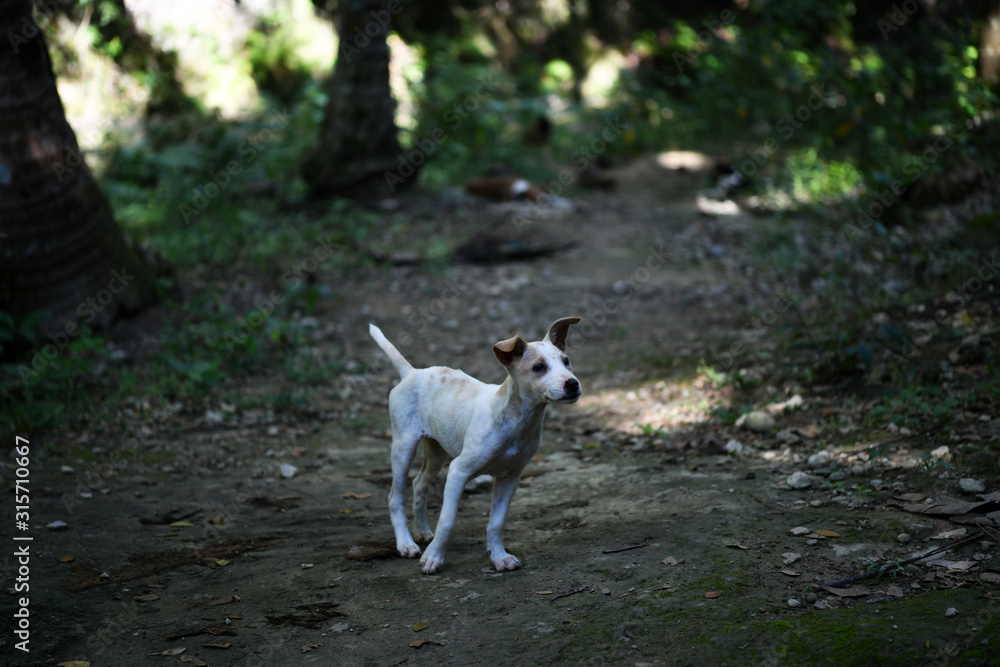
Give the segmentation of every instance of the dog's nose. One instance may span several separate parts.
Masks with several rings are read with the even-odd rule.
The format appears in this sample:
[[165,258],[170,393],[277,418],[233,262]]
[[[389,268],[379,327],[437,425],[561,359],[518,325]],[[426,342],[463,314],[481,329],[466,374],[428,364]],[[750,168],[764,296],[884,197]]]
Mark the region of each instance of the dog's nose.
[[569,395],[574,395],[580,392],[580,385],[577,379],[571,378],[565,382],[564,387],[564,392]]

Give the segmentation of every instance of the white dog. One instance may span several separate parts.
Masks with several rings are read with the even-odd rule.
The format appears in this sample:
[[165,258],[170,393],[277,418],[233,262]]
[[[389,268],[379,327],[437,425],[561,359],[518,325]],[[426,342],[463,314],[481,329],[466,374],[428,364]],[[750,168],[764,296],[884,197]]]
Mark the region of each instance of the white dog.
[[[543,341],[528,343],[518,336],[496,343],[492,350],[509,375],[502,385],[488,385],[460,371],[445,367],[415,369],[372,323],[369,332],[400,373],[401,381],[389,392],[389,404],[393,437],[391,453],[393,480],[388,502],[399,555],[412,558],[422,554],[407,527],[404,505],[404,492],[408,471],[419,443],[424,442],[425,460],[413,483],[414,526],[420,540],[430,543],[420,561],[423,573],[432,574],[441,571],[448,545],[453,536],[459,499],[468,480],[483,473],[494,476],[491,513],[487,530],[487,550],[497,571],[514,570],[523,563],[504,549],[502,535],[507,513],[523,469],[539,450],[545,406],[548,402],[573,403],[581,397],[581,388],[565,353],[568,328],[581,321],[577,316],[554,321]],[[426,514],[427,488],[447,457],[451,457],[436,535],[429,527]]]

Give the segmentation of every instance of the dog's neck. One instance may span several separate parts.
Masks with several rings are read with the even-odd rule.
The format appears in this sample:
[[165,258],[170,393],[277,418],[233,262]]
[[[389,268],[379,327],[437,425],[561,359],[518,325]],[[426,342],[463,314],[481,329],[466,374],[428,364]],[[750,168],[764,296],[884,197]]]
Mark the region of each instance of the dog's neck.
[[547,402],[539,400],[535,396],[526,395],[520,391],[519,383],[509,374],[497,391],[495,399],[498,410],[504,421],[529,424],[537,421],[537,428],[541,428]]

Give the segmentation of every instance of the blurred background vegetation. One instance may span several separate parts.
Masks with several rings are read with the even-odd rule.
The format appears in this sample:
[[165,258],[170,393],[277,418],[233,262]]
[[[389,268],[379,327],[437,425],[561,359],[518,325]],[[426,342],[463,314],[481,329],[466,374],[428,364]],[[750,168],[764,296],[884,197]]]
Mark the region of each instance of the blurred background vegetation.
[[[755,237],[755,252],[791,283],[825,277],[832,286],[824,305],[834,329],[812,342],[863,363],[871,334],[858,328],[858,309],[876,313],[899,294],[865,294],[853,283],[852,266],[878,255],[879,265],[934,266],[934,285],[945,284],[982,238],[997,231],[996,212],[983,213],[954,244],[933,248],[915,235],[891,235],[893,226],[918,224],[921,209],[957,201],[991,181],[1000,155],[996,118],[1000,8],[992,2],[842,2],[775,0],[691,3],[650,0],[442,0],[434,3],[402,2],[387,41],[391,51],[390,80],[403,152],[443,127],[448,131],[419,172],[418,184],[426,190],[446,192],[497,163],[535,183],[552,180],[605,123],[617,118],[629,128],[606,152],[612,162],[670,150],[696,150],[738,171],[770,141],[779,148],[754,168],[748,192],[778,217],[770,232]],[[302,318],[269,317],[263,331],[236,350],[224,338],[242,311],[213,281],[245,272],[282,274],[282,258],[306,256],[322,232],[348,248],[373,236],[380,207],[341,198],[316,208],[301,168],[321,126],[338,44],[334,21],[342,8],[336,0],[252,0],[192,2],[76,0],[35,17],[45,32],[68,120],[122,227],[146,253],[162,258],[163,344],[143,362],[146,371],[114,370],[115,347],[88,330],[33,383],[23,384],[19,370],[43,340],[33,339],[32,319],[0,313],[0,341],[6,348],[0,397],[1,430],[61,424],[75,410],[93,408],[93,396],[153,396],[165,403],[202,392],[281,358],[288,385],[318,384],[322,374],[301,354]],[[784,216],[808,216],[835,238],[858,207],[915,172],[920,178],[869,232],[892,242],[821,253]],[[325,289],[302,280],[282,312],[310,315]],[[235,157],[241,167],[203,210],[196,205],[220,170]],[[171,272],[184,272],[205,287],[196,300],[176,301]],[[449,115],[486,81],[492,92],[457,125]],[[294,389],[278,389],[260,401],[300,407],[309,400]],[[372,260],[346,250],[332,260],[343,270]],[[794,122],[816,89],[825,95],[806,122]],[[525,140],[543,117],[550,133],[545,142]],[[435,255],[430,239],[418,250]]]

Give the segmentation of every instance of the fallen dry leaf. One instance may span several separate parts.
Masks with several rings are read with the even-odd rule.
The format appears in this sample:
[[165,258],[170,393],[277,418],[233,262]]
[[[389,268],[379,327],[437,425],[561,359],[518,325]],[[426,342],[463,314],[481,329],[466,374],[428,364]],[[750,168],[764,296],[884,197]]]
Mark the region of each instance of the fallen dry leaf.
[[301,648],[301,653],[306,653],[311,651],[321,646],[321,644],[312,643],[305,645]]
[[219,559],[215,560],[216,565],[223,567],[227,565],[231,562],[230,560],[222,559]]
[[839,597],[855,597],[868,595],[870,591],[866,585],[856,585],[848,588],[839,588],[825,587],[828,591]]
[[69,661],[58,663],[56,667],[90,667],[92,663],[85,661],[77,661]]
[[819,535],[824,537],[828,537],[832,538],[841,537],[841,535],[831,530],[824,529],[813,531]]
[[415,648],[419,648],[426,644],[430,644],[442,646],[446,646],[446,643],[442,641],[432,640],[426,640],[422,639],[410,643],[409,646]]
[[536,591],[537,596],[538,595],[550,595],[554,592],[550,590],[545,590],[541,591]]
[[928,560],[927,565],[945,567],[950,572],[961,572],[966,571],[978,564],[974,561],[956,561],[940,559],[929,561]]
[[801,574],[797,572],[792,570],[785,569],[780,571],[787,576],[792,576],[794,577],[801,576]]
[[232,596],[229,596],[221,598],[208,602],[206,606],[214,606],[232,603],[240,598]]
[[721,596],[721,593],[716,591],[709,591],[704,594],[704,597],[708,599],[713,599],[717,598]]
[[345,499],[360,499],[358,500],[365,499],[371,497],[371,493],[355,493],[344,493],[340,496]]
[[428,623],[419,623],[412,626],[413,631],[418,632],[428,628],[431,625]]
[[922,493],[906,493],[895,496],[896,499],[904,502],[913,503],[919,502],[923,500],[926,496]]
[[178,655],[182,653],[186,650],[186,647],[174,647],[176,648],[169,649],[162,651],[159,655],[167,656],[171,656]]
[[785,565],[789,565],[801,560],[802,556],[800,554],[793,552],[787,552],[782,554],[782,563]]
[[898,598],[904,597],[904,592],[902,588],[896,585],[890,585],[886,591],[887,595]]
[[339,510],[339,513],[344,514],[350,514],[354,511],[353,510],[348,508],[349,509],[343,509]]
[[178,527],[193,527],[194,524],[188,521],[176,521],[169,524],[169,527],[175,528]]
[[152,594],[143,595],[134,597],[135,601],[145,602],[154,601],[160,599],[158,595]]
[[75,559],[73,555],[65,555],[59,559],[60,564],[61,563],[66,563],[71,562]]
[[671,566],[675,566],[682,562],[671,556],[667,556],[669,557],[664,558],[662,562],[665,565]]
[[203,644],[203,647],[223,649],[227,649],[230,648],[231,644],[230,642],[220,641],[210,642]]
[[980,574],[980,579],[989,583],[1000,584],[1000,574],[989,572],[984,572]]
[[966,527],[952,530],[941,532],[931,537],[931,539],[953,540],[963,538],[967,532]]
[[743,550],[748,550],[751,548],[742,544],[741,544],[736,540],[727,540],[723,543],[726,547],[735,548]]
[[198,667],[208,667],[208,663],[205,662],[195,657],[186,655],[180,657],[180,662],[185,663],[190,663]]

